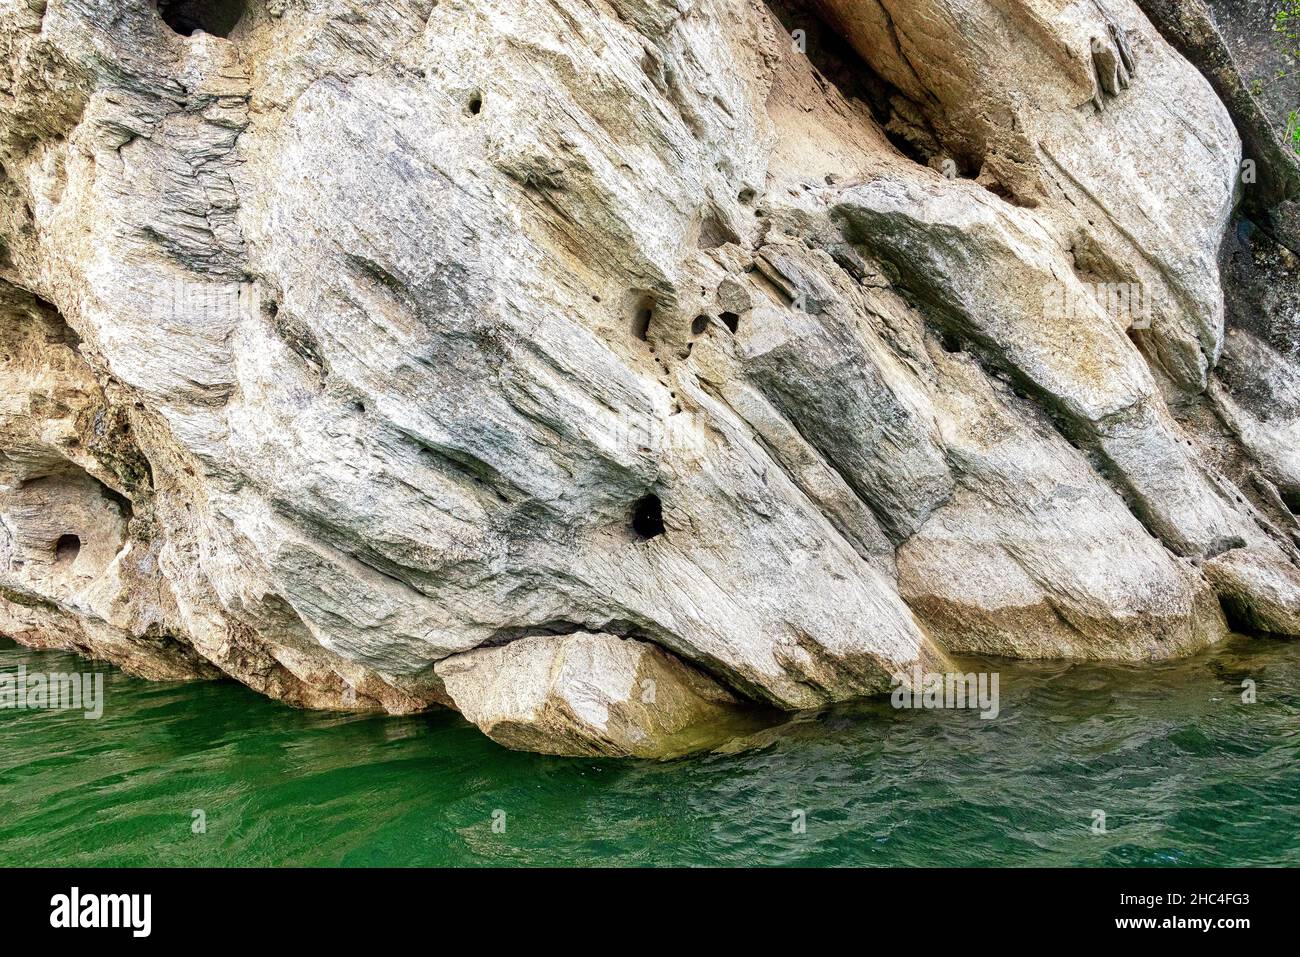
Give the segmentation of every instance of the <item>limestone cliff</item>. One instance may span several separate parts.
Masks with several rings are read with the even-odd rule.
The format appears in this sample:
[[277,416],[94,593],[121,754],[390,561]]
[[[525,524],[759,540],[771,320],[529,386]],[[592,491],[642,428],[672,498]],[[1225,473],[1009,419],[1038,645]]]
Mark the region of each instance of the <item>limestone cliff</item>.
[[1275,80],[1270,4],[1246,0],[0,0],[0,631],[28,645],[70,648],[154,679],[230,677],[295,706],[401,713],[450,705],[509,745],[567,753],[666,754],[749,708],[801,709],[887,690],[892,675],[966,653],[1143,661],[1192,653],[1237,630],[1300,637],[1300,218],[1300,163],[1283,133],[1295,79]]

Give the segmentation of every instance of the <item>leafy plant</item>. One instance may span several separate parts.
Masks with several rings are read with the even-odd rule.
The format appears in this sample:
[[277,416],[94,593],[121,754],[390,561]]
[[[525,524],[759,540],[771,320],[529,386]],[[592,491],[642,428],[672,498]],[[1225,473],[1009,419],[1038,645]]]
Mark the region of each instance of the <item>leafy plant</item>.
[[1288,55],[1295,59],[1300,59],[1300,0],[1284,0],[1280,9],[1276,11],[1274,18],[1274,31],[1281,35],[1285,44]]
[[[1291,65],[1300,66],[1300,0],[1284,0],[1281,6],[1274,14],[1273,30],[1280,38],[1284,52]],[[1289,114],[1285,137],[1296,152],[1300,155],[1300,112],[1293,110]],[[1278,79],[1283,79],[1288,76],[1288,70],[1279,70]]]

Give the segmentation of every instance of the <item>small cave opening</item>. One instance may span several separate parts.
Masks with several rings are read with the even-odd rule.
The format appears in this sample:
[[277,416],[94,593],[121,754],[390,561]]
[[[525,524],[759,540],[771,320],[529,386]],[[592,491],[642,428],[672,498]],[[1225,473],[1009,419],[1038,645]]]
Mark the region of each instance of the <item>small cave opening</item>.
[[1012,205],[1023,208],[1036,208],[1038,203],[1031,198],[1022,198],[1000,182],[996,180],[990,180],[982,183],[977,177],[976,182],[993,195]]
[[481,92],[476,90],[470,96],[466,105],[466,111],[467,115],[474,116],[480,114],[483,104],[483,97]]
[[246,0],[157,0],[158,13],[166,25],[177,34],[188,37],[199,31],[222,38],[228,37],[245,14]]
[[724,311],[719,314],[719,318],[733,334],[737,332],[740,320],[740,316],[734,312]]
[[75,560],[81,549],[81,541],[79,536],[70,533],[60,536],[55,545],[55,560],[57,564],[66,564]]
[[1293,515],[1300,516],[1300,489],[1296,488],[1285,488],[1279,490],[1281,499],[1286,507]]
[[639,299],[634,308],[632,318],[632,331],[636,338],[642,341],[647,341],[651,323],[653,319],[654,305],[653,299],[647,296]]
[[702,314],[695,317],[691,326],[691,333],[696,336],[701,335],[706,331],[709,323],[709,315]]
[[[973,178],[980,164],[967,157],[948,157],[924,107],[929,104],[916,102],[876,70],[854,47],[845,22],[834,14],[836,5],[812,0],[764,0],[765,4],[790,35],[800,37],[800,49],[820,78],[835,88],[846,102],[859,101],[868,108],[885,136],[901,154],[919,165],[929,166],[931,159],[951,159],[952,166],[940,164],[942,172],[952,178]],[[894,28],[885,13],[891,35]]]
[[632,514],[632,527],[635,533],[643,540],[649,540],[665,533],[661,500],[657,495],[649,494],[637,501],[633,507]]
[[940,335],[940,342],[944,351],[951,354],[960,353],[965,351],[965,346],[963,341],[960,336],[950,331],[945,330]]

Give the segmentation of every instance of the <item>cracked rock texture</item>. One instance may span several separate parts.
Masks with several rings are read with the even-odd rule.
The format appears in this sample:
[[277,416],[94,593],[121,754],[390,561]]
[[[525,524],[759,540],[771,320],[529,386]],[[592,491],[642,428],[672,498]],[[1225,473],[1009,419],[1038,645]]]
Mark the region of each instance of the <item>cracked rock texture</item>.
[[156,680],[228,676],[295,706],[398,713],[453,706],[505,745],[557,753],[667,756],[709,744],[745,710],[800,709],[888,690],[891,677],[969,653],[1142,661],[1192,653],[1237,630],[1300,636],[1300,306],[1297,295],[1299,165],[1287,146],[1268,18],[1252,0],[389,0],[0,0],[0,632],[32,646],[69,648]]

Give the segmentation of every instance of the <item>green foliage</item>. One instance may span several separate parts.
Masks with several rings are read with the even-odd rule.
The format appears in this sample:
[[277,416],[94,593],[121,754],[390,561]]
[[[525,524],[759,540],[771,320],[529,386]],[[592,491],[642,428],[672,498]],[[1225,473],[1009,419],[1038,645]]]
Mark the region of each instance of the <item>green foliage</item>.
[[[1279,9],[1275,12],[1273,29],[1279,38],[1291,67],[1279,72],[1279,80],[1288,76],[1288,69],[1300,67],[1300,0],[1283,0]],[[1285,137],[1299,155],[1300,153],[1300,112],[1293,110],[1289,114]]]
[[1300,59],[1300,0],[1284,0],[1280,9],[1275,12],[1273,30],[1281,36],[1285,44],[1288,55],[1295,59]]

